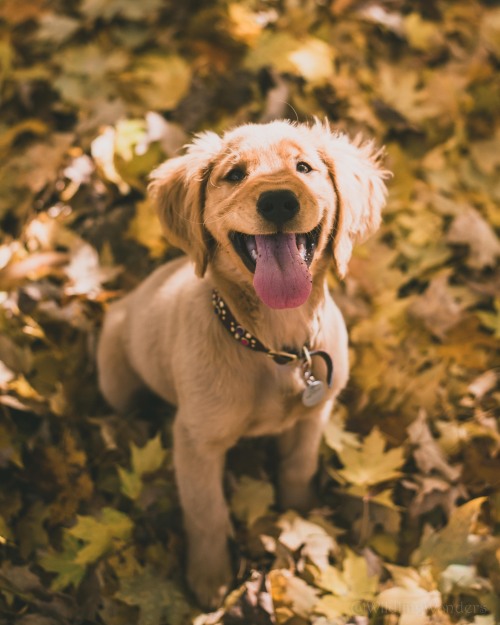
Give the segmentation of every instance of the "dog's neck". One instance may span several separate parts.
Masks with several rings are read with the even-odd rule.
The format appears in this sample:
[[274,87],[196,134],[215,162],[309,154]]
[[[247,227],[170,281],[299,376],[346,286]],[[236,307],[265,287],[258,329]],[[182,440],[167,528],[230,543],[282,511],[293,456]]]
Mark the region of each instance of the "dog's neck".
[[279,310],[270,308],[258,298],[252,285],[227,278],[214,267],[210,272],[209,278],[224,300],[229,307],[239,324],[256,337],[268,348],[276,350],[290,349],[299,350],[306,344],[315,349],[322,348],[318,343],[318,337],[321,327],[320,318],[327,291],[326,266],[315,272],[311,294],[304,304],[296,308]]

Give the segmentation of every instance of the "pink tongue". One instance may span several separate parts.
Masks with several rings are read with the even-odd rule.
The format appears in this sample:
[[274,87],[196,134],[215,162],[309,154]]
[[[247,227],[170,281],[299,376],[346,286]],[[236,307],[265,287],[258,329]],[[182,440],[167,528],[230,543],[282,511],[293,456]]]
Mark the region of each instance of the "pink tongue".
[[253,284],[258,295],[263,302],[270,307],[276,309],[292,308],[300,306],[307,300],[312,288],[312,280],[306,263],[299,254],[296,243],[294,234],[277,234],[275,235],[256,235],[257,258]]

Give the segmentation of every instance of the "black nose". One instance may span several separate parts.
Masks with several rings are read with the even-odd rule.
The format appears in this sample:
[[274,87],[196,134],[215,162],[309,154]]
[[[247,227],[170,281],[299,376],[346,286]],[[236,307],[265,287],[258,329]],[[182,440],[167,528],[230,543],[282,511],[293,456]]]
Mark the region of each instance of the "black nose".
[[287,221],[292,219],[298,212],[300,207],[298,199],[292,191],[286,190],[264,191],[260,196],[257,202],[257,210],[264,218],[280,226]]

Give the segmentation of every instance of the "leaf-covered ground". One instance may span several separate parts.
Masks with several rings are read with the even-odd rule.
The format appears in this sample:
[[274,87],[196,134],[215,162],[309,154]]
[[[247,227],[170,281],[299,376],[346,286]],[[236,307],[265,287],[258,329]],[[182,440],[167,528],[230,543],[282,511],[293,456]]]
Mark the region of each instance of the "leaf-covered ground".
[[[0,393],[0,622],[10,625],[151,625],[280,624],[299,625],[465,623],[492,625],[500,622],[500,432],[500,276],[498,272],[500,213],[500,10],[493,1],[272,0],[167,2],[162,0],[4,0],[0,5]],[[117,418],[98,395],[94,365],[96,338],[105,307],[175,252],[168,250],[144,192],[148,172],[161,160],[176,153],[193,132],[282,117],[305,120],[326,115],[340,130],[365,133],[387,147],[387,165],[394,173],[382,231],[357,251],[346,282],[331,284],[351,330],[352,377],[325,433],[319,478],[320,507],[306,518],[275,509],[271,441],[244,442],[228,459],[227,490],[236,526],[235,553],[239,562],[234,592],[218,613],[200,614],[182,580],[184,541],[172,470],[170,409],[148,397],[138,413]]]

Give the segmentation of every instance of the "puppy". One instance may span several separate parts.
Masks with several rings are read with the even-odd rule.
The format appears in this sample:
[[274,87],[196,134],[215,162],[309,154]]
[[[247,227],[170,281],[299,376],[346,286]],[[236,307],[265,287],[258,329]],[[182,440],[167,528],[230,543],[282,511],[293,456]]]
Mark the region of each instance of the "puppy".
[[149,190],[155,201],[168,240],[188,255],[160,267],[136,289],[108,309],[98,349],[99,384],[106,399],[116,411],[126,411],[138,389],[147,387],[178,408],[174,426],[174,464],[188,542],[187,579],[201,605],[215,608],[227,590],[232,578],[227,540],[231,533],[231,523],[223,492],[222,477],[226,451],[243,436],[278,435],[279,457],[279,494],[281,507],[306,511],[313,501],[311,481],[315,473],[322,427],[329,418],[335,398],[348,379],[348,344],[345,323],[329,292],[325,278],[332,259],[340,277],[344,277],[355,241],[377,229],[386,195],[385,172],[379,164],[379,154],[371,143],[351,142],[346,136],[332,132],[327,123],[307,125],[277,121],[266,124],[247,124],[219,136],[209,131],[197,136],[184,155],[167,161],[153,172]]

